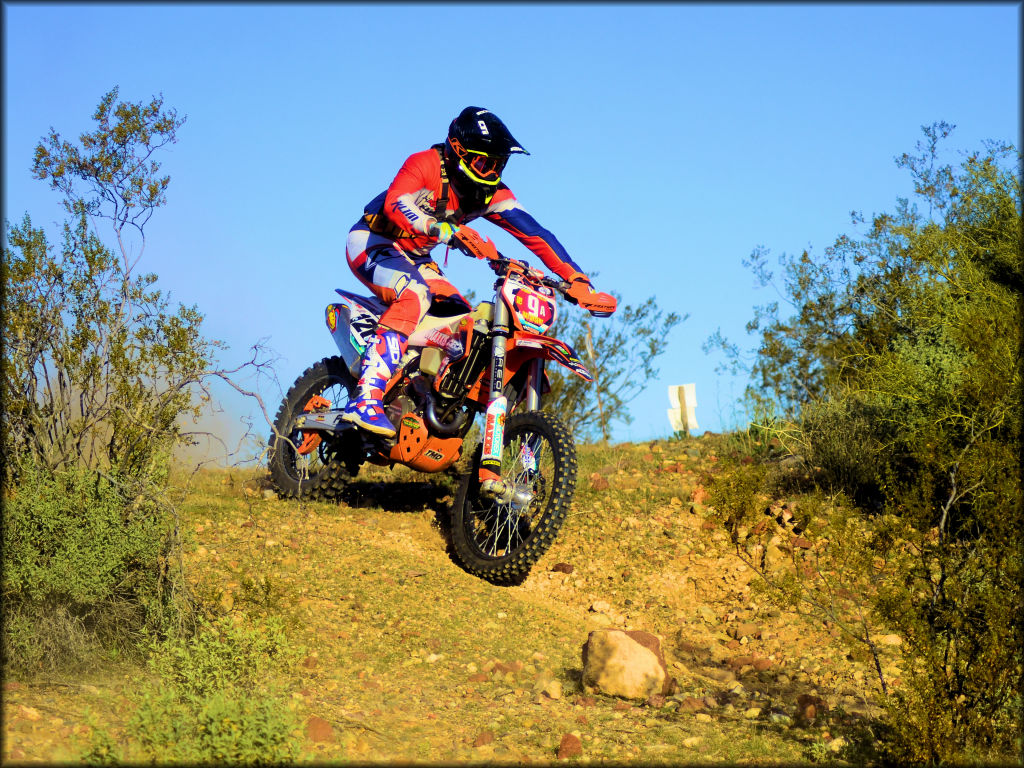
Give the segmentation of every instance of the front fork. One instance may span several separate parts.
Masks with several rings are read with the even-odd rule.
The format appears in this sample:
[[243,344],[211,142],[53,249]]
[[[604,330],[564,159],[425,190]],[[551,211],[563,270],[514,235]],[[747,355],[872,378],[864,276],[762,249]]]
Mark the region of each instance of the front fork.
[[[490,394],[485,416],[485,425],[481,461],[479,470],[480,494],[505,505],[512,500],[513,489],[501,479],[502,453],[505,421],[508,409],[507,399],[503,394],[507,338],[510,334],[508,309],[500,296],[496,296],[492,333],[492,354],[489,374]],[[540,410],[540,390],[543,379],[543,360],[539,358],[531,362],[526,379],[523,404],[525,410]]]

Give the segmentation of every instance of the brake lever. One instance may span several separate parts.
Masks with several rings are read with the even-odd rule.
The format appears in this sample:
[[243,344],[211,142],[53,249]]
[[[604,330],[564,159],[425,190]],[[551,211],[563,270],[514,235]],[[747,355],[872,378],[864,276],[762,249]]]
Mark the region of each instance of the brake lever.
[[573,299],[568,293],[572,284],[567,281],[553,278],[545,276],[541,282],[546,286],[555,289],[565,300],[574,305],[578,305],[578,302]]

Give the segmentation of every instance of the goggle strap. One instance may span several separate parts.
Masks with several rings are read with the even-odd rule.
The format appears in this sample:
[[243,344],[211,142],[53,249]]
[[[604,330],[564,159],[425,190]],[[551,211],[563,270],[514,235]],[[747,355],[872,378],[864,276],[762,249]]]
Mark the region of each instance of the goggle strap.
[[449,196],[449,181],[447,175],[444,159],[443,144],[439,144],[433,146],[439,157],[441,188],[440,196],[436,202],[434,214],[437,221],[443,221],[447,219],[447,204]]

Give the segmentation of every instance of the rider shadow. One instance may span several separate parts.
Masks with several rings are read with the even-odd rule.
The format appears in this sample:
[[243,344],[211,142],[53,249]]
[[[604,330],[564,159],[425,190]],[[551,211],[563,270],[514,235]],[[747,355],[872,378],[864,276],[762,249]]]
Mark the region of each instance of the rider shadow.
[[447,516],[452,496],[452,490],[433,482],[404,481],[394,481],[380,482],[354,480],[347,483],[339,496],[340,501],[352,508],[362,508],[379,507],[389,512],[413,513],[431,510],[439,520]]
[[380,508],[391,513],[418,513],[429,511],[433,512],[433,524],[441,534],[447,549],[451,555],[451,534],[450,509],[455,491],[435,481],[366,481],[354,480],[349,482],[337,499],[351,508]]

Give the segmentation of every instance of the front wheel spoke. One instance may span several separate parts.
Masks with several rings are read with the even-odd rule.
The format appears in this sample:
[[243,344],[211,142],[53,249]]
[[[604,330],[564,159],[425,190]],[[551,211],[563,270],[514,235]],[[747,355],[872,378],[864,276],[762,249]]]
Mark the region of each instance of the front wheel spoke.
[[491,506],[489,516],[482,510],[476,513],[478,523],[476,539],[482,552],[492,556],[497,556],[500,551],[507,553],[511,551],[522,542],[522,537],[519,531],[519,516],[512,513],[511,506],[495,507]]
[[489,526],[482,524],[479,528],[479,533],[477,538],[483,551],[487,553],[493,553],[494,549],[493,539],[497,528],[493,525]]
[[517,534],[518,532],[518,516],[512,514],[510,508],[505,512],[504,526],[507,532],[506,539],[506,544],[505,551],[508,552],[513,550],[519,543]]
[[504,514],[502,508],[492,508],[494,511],[490,528],[490,532],[485,542],[486,547],[485,552],[493,555],[497,554],[500,548],[500,544],[507,520],[507,514]]
[[505,558],[520,550],[530,538],[536,527],[542,522],[549,499],[548,484],[553,481],[556,468],[556,451],[545,434],[529,427],[509,437],[503,450],[501,478],[513,490],[515,502],[500,506],[478,497],[478,502],[489,505],[472,510],[468,530],[479,554],[489,558]]
[[496,515],[487,516],[487,511],[494,511],[493,510],[480,510],[476,512],[475,537],[482,551],[489,553],[493,551],[493,540],[496,534],[497,524]]
[[[528,488],[533,489],[542,479],[539,469],[543,458],[545,441],[541,435],[531,434],[512,441],[505,449],[505,456],[508,463],[503,474],[503,480],[515,489]],[[528,506],[514,512],[511,506],[502,507],[496,512],[500,519],[495,527],[494,536],[495,543],[504,542],[504,552],[508,553],[521,546],[529,534],[529,524],[527,520],[527,532],[522,531],[523,519],[529,510],[536,510],[536,498]],[[496,547],[488,552],[494,556],[497,552]]]

